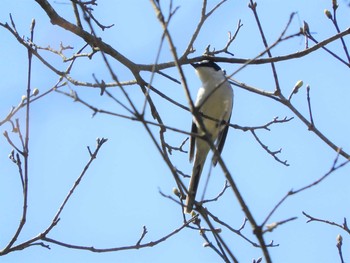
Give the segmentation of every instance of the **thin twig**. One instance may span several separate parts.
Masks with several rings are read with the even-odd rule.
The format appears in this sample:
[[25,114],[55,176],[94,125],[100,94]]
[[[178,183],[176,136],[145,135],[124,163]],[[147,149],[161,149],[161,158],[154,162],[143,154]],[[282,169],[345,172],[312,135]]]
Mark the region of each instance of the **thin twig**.
[[58,223],[60,219],[60,215],[73,194],[81,181],[88,170],[93,161],[95,160],[98,153],[103,144],[108,140],[104,138],[100,138],[102,139],[97,139],[97,144],[96,148],[93,153],[90,153],[90,159],[84,168],[72,187],[59,208],[52,220],[50,224],[43,232],[32,238],[26,241],[15,246],[11,246],[0,251],[0,255],[5,255],[12,251],[22,250],[27,247],[31,246],[39,240],[46,241],[50,242],[50,239],[46,237],[50,232]]
[[256,134],[255,130],[251,130],[251,132],[253,136],[255,139],[265,151],[269,154],[278,162],[286,166],[290,166],[289,165],[287,161],[288,160],[281,161],[283,160],[279,159],[277,155],[280,153],[281,153],[282,149],[280,149],[276,151],[271,151],[268,147],[268,146],[263,143]]
[[296,190],[291,189],[290,191],[285,194],[282,198],[274,207],[267,216],[263,222],[262,225],[266,225],[267,222],[275,212],[285,201],[289,197],[311,188],[319,184],[320,183],[336,171],[341,168],[348,164],[350,160],[347,160],[339,164],[338,165],[339,154],[340,153],[338,153],[334,160],[332,165],[328,172],[327,172],[321,177],[317,180],[311,183]]
[[182,61],[182,58],[187,58],[187,57],[189,54],[194,52],[194,50],[193,46],[201,30],[203,25],[207,18],[217,10],[223,3],[227,1],[228,0],[223,0],[220,2],[215,6],[208,12],[207,11],[207,0],[203,0],[202,4],[200,20],[197,24],[197,26],[193,33],[191,38],[188,44],[186,49],[182,55],[181,58]]
[[[28,64],[27,87],[27,92],[26,92],[28,100],[26,106],[25,132],[24,142],[22,138],[21,140],[23,145],[23,149],[22,154],[24,160],[23,169],[23,174],[22,171],[22,166],[19,167],[22,180],[23,192],[23,206],[21,218],[19,225],[17,229],[12,238],[6,246],[0,253],[8,253],[8,252],[16,241],[20,234],[26,222],[27,215],[28,201],[28,191],[29,161],[29,134],[30,112],[30,100],[29,100],[31,93],[32,56],[31,49],[27,49],[28,60]],[[33,19],[31,24],[30,31],[30,40],[33,41],[34,35],[35,20]],[[15,30],[15,26],[11,16],[12,25]],[[18,165],[20,165],[20,160],[18,157]],[[17,128],[19,129],[19,123],[17,123]],[[21,134],[19,130],[18,133]]]
[[[349,67],[350,64],[339,56],[324,45],[322,45],[321,48],[323,49],[332,56],[344,64]],[[313,37],[309,31],[306,31],[305,34],[306,37],[311,40],[312,40],[317,46],[320,42],[316,40],[317,39]],[[344,31],[342,33],[338,33],[340,39],[342,39],[343,35],[342,34]],[[348,28],[347,30],[349,30]]]
[[312,222],[319,222],[334,226],[340,228],[345,231],[349,234],[350,234],[350,230],[347,225],[347,221],[345,217],[344,220],[343,224],[339,224],[332,221],[327,220],[314,217],[310,215],[303,211],[303,215],[307,217],[308,219],[307,223]]
[[218,201],[218,200],[226,191],[230,186],[227,181],[226,179],[223,189],[218,193],[218,195],[217,196],[211,199],[204,200],[203,199],[202,204],[211,202],[215,202]]
[[315,127],[313,117],[311,106],[310,91],[310,86],[308,85],[306,89],[307,91],[307,100],[309,113],[310,119],[310,125],[309,130],[310,130]]
[[70,248],[73,249],[84,250],[93,252],[98,253],[114,252],[118,251],[129,250],[139,249],[156,246],[157,245],[165,241],[171,237],[175,235],[188,226],[193,220],[194,219],[191,219],[185,223],[178,228],[174,230],[168,234],[154,241],[146,242],[148,243],[139,244],[128,246],[117,247],[107,248],[98,248],[91,246],[83,246],[65,243],[48,237],[43,237],[42,240],[48,242],[64,247]]
[[[259,247],[261,246],[257,243],[249,239],[249,238],[242,234],[242,231],[245,227],[248,220],[248,219],[245,218],[242,225],[237,229],[234,229],[233,227],[221,220],[216,216],[209,211],[207,209],[208,216],[210,216],[213,220],[226,228],[230,231],[236,234],[241,237],[253,246],[255,247]],[[274,245],[272,241],[270,244],[266,244],[267,247],[274,247],[279,245]]]
[[69,200],[73,194],[83,178],[89,169],[89,168],[92,163],[96,158],[98,153],[102,146],[109,139],[103,138],[98,138],[96,142],[97,143],[96,148],[93,153],[89,153],[90,158],[89,160],[83,169],[81,173],[70,190],[68,194],[65,198],[55,215],[50,226],[43,232],[43,236],[44,236],[56,225],[63,210]]
[[219,245],[220,243],[220,249],[222,245],[222,251],[221,255],[225,257],[223,258],[227,258],[224,253],[224,251],[226,251],[230,257],[232,261],[238,263],[238,261],[236,257],[233,254],[231,250],[224,241],[221,236],[219,231],[214,227],[209,218],[207,210],[201,206],[200,206],[198,210],[199,213],[205,221],[206,223],[209,227],[213,235],[217,241]]
[[[256,9],[257,5],[257,3],[252,0],[250,0],[250,2],[249,6],[253,12],[256,22],[258,26],[261,37],[266,50],[267,50],[267,53],[270,58],[272,57],[271,49],[270,49],[263,30],[258,14]],[[278,96],[281,92],[280,86],[279,82],[276,68],[274,62],[271,62],[271,67],[273,75],[275,82],[275,90],[274,94]],[[291,16],[289,23],[292,21],[292,17],[294,16]],[[269,257],[265,259],[268,261],[270,260]],[[288,27],[289,26],[285,27],[288,28]]]
[[[333,6],[333,12],[334,16],[332,17],[331,15],[330,19],[333,23],[334,27],[335,26],[337,33],[340,33],[340,30],[337,19],[337,10],[338,6],[339,5],[335,4]],[[340,39],[346,56],[348,60],[348,61],[350,65],[350,56],[348,51],[347,46],[343,37],[340,38]]]
[[137,240],[136,246],[140,246],[141,242],[148,232],[146,226],[143,226],[143,230],[141,236],[138,241]]
[[205,53],[205,55],[212,56],[219,55],[217,54],[223,53],[230,54],[228,55],[234,56],[234,54],[228,51],[228,50],[230,46],[236,38],[240,30],[243,26],[240,19],[239,19],[235,33],[232,35],[230,31],[228,34],[228,40],[224,48],[217,50],[209,51],[209,45]]

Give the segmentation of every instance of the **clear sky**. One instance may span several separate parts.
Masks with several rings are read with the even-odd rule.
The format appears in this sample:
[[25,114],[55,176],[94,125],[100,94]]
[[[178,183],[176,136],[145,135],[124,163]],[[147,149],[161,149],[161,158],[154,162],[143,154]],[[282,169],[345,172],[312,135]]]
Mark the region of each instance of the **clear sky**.
[[[72,244],[105,248],[134,245],[139,240],[144,225],[149,230],[143,242],[156,241],[182,225],[181,207],[160,195],[159,190],[171,196],[175,183],[171,174],[142,125],[125,119],[99,114],[92,118],[91,110],[58,93],[53,93],[31,105],[29,201],[27,222],[17,242],[22,242],[42,232],[50,223],[60,205],[89,159],[88,147],[94,148],[98,137],[109,138],[61,215],[61,220],[48,236]],[[277,162],[261,148],[251,133],[235,129],[230,129],[222,156],[257,221],[261,223],[280,199],[291,189],[298,189],[313,182],[325,174],[331,167],[336,153],[311,132],[299,119],[295,118],[289,123],[271,125],[271,131],[259,130],[257,135],[272,150],[283,149],[278,158],[289,161],[288,167]],[[346,261],[350,261],[349,236],[341,229],[318,223],[308,223],[302,212],[342,224],[344,217],[349,217],[349,165],[332,175],[319,185],[288,199],[271,218],[269,224],[297,216],[298,219],[281,226],[265,236],[266,243],[273,241],[278,247],[268,249],[274,262],[290,263],[295,262],[340,262],[336,246],[336,235],[343,234],[343,253]],[[315,124],[331,141],[349,152],[349,99],[348,68],[325,52],[320,50],[307,57],[279,63],[277,67],[282,91],[288,95],[298,80],[303,80],[304,85],[293,99],[294,106],[308,118],[305,86],[310,84],[312,107]],[[51,250],[36,246],[1,257],[1,262],[220,262],[220,258],[209,248],[203,247],[204,241],[197,231],[185,229],[156,247],[108,253],[94,253],[69,249],[50,244]],[[112,28],[98,33],[103,40],[136,63],[152,64],[155,59],[162,31],[149,1],[130,0],[126,1],[99,0],[93,15],[104,25],[115,24]],[[196,51],[191,57],[200,56],[208,44],[219,50],[226,44],[228,31],[234,32],[240,18],[243,26],[229,50],[238,58],[252,58],[264,50],[248,1],[228,0],[208,19],[194,46]],[[297,13],[287,33],[296,33],[306,20],[314,37],[320,41],[337,33],[324,14],[324,8],[332,9],[332,0],[294,0],[288,1],[267,0],[258,2],[258,11],[269,42],[273,43],[284,28],[292,11]],[[31,20],[36,19],[34,40],[37,45],[58,49],[61,44],[79,49],[85,44],[69,32],[52,25],[44,12],[35,1],[21,0],[2,0],[0,23],[10,22],[9,15],[11,13],[19,34],[28,37]],[[27,73],[27,52],[8,31],[1,27],[0,69],[1,79],[0,121],[17,105],[26,91]],[[7,158],[12,149],[4,137],[0,136],[0,249],[4,247],[15,231],[20,219],[22,202],[20,180],[16,166]],[[295,117],[291,111],[274,101],[235,87],[235,100],[231,123],[243,126],[260,126],[275,118]],[[180,6],[170,25],[170,30],[180,55],[186,47],[200,17],[201,1],[174,1],[174,6]],[[83,81],[94,82],[92,74],[108,83],[112,80],[98,53],[90,60],[86,58],[80,60],[72,71],[72,78]],[[166,125],[190,131],[191,114],[150,93]],[[243,223],[244,215],[229,189],[219,202],[208,204],[209,208],[236,229]],[[237,80],[258,88],[273,91],[275,86],[269,65],[247,67],[234,76]],[[99,96],[99,90],[70,84],[64,91],[75,90],[82,99],[100,108],[123,114],[128,113],[106,96]],[[261,250],[253,247],[241,238],[225,230],[222,235],[240,262],[249,262],[262,256]],[[38,88],[42,94],[54,86],[59,78],[34,57],[33,62],[32,88]],[[156,75],[153,86],[186,106],[186,98],[182,86]],[[305,49],[305,41],[302,36],[281,44],[271,51],[274,56],[292,53]],[[205,198],[215,197],[224,185],[224,177],[220,167],[213,169]],[[75,21],[69,0],[49,1],[63,17]],[[192,170],[186,154],[175,151],[171,157],[177,168],[187,174]],[[338,20],[341,31],[349,27],[349,9],[346,2],[339,0]],[[192,67],[187,64],[183,67],[193,98],[200,84]],[[126,90],[141,110],[144,100],[138,86],[131,86]],[[165,135],[170,145],[179,146],[187,137],[183,134],[167,131]],[[131,74],[110,58],[108,58],[121,81],[132,79]],[[44,57],[61,70],[67,67],[58,57],[42,50]],[[161,52],[160,62],[167,62],[173,60],[166,43]],[[7,130],[15,143],[20,143],[8,124],[0,126],[1,134]],[[340,41],[328,46],[336,53],[345,58]],[[230,74],[241,65],[219,63]],[[24,128],[25,113],[23,109],[15,116]],[[167,69],[167,74],[179,79],[176,69]],[[255,241],[248,224],[243,233]],[[109,91],[122,100],[120,91],[115,88]],[[219,1],[208,1],[211,8]],[[153,127],[154,136],[158,137],[158,129]],[[208,174],[208,164],[203,175]],[[151,77],[144,73],[145,80]],[[148,111],[147,118],[153,120]]]

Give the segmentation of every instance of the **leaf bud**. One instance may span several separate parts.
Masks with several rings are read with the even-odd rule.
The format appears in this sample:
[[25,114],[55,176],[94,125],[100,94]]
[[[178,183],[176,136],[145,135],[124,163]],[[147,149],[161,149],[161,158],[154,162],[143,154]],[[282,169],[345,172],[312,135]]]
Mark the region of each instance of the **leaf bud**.
[[39,94],[39,90],[40,89],[36,88],[32,91],[33,96],[37,96]]
[[343,238],[342,237],[340,234],[338,234],[336,240],[337,240],[337,244],[342,245]]
[[338,6],[337,0],[332,0],[333,9],[335,10],[339,7]]
[[179,188],[174,187],[172,190],[173,194],[174,194],[179,197],[180,197],[180,193],[178,189]]
[[330,11],[327,9],[326,10],[325,8],[324,13],[327,17],[328,19],[332,19],[332,15]]
[[299,89],[303,86],[303,81],[302,80],[298,80],[293,89],[293,93],[297,93]]

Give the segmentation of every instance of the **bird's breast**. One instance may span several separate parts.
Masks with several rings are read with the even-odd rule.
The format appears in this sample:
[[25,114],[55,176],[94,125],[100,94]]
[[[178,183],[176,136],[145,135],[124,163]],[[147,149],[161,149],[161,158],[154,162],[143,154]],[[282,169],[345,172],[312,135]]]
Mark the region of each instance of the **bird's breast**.
[[[198,94],[196,105],[199,109],[203,116],[202,117],[203,124],[205,125],[206,130],[210,133],[214,140],[216,139],[220,130],[221,123],[228,120],[231,114],[232,109],[233,97],[233,92],[231,86],[227,82],[227,85],[223,85],[218,88],[208,88],[208,86],[201,89]],[[198,122],[197,125],[199,127]]]

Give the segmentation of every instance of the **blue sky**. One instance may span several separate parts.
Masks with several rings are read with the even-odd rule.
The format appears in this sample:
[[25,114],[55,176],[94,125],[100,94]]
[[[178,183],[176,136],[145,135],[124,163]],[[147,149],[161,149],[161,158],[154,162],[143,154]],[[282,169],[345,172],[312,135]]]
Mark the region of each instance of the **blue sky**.
[[[95,147],[97,137],[109,138],[61,215],[61,221],[48,236],[67,243],[104,248],[133,245],[139,240],[144,224],[148,230],[144,242],[157,240],[182,225],[181,207],[159,195],[159,189],[170,196],[175,183],[170,172],[140,123],[100,114],[92,118],[92,112],[85,107],[58,93],[52,93],[31,105],[29,204],[27,223],[17,242],[22,242],[38,234],[49,225],[57,210],[89,158],[86,146]],[[286,167],[277,162],[261,148],[250,133],[235,129],[230,129],[223,154],[223,158],[257,221],[261,223],[278,201],[291,189],[298,189],[316,180],[326,173],[332,165],[336,153],[310,132],[300,120],[294,118],[290,123],[273,125],[270,131],[258,131],[259,138],[272,150],[283,149],[278,156],[291,165]],[[270,223],[297,216],[298,219],[281,226],[265,236],[267,243],[271,240],[280,246],[269,249],[274,262],[340,262],[335,245],[337,235],[342,234],[344,238],[343,252],[345,260],[349,259],[349,238],[343,230],[320,223],[308,223],[302,212],[342,224],[343,217],[349,217],[349,167],[345,166],[319,185],[287,200],[270,219]],[[276,64],[282,89],[287,96],[299,79],[305,84],[293,98],[293,103],[304,115],[308,116],[305,85],[310,84],[315,125],[333,142],[348,152],[350,127],[347,118],[349,110],[348,68],[320,49],[309,56]],[[153,248],[98,254],[64,248],[51,244],[51,250],[36,246],[1,257],[2,262],[220,262],[220,258],[211,250],[202,246],[204,241],[197,231],[186,229]],[[135,62],[149,64],[154,62],[162,31],[149,1],[106,1],[99,1],[94,14],[104,25],[115,24],[112,28],[99,33],[103,40]],[[228,30],[234,32],[240,18],[244,26],[229,50],[238,58],[253,58],[264,49],[247,1],[227,1],[207,22],[195,43],[196,52],[191,57],[200,56],[208,44],[220,50],[226,42]],[[287,33],[296,33],[305,19],[314,35],[320,41],[335,34],[334,28],[323,12],[325,8],[331,9],[331,0],[302,0],[286,1],[258,1],[258,11],[269,42],[273,43],[284,28],[292,12],[298,12]],[[35,1],[19,0],[4,0],[0,13],[0,22],[8,22],[10,12],[20,35],[29,36],[29,29],[32,18],[36,18],[35,41],[38,45],[59,48],[60,42],[78,50],[84,43],[70,33],[51,24],[43,11]],[[0,121],[4,118],[11,108],[19,103],[26,89],[27,65],[26,51],[5,28],[0,28],[1,45],[0,54],[1,90]],[[0,247],[4,247],[18,226],[21,210],[21,189],[17,169],[8,158],[11,148],[2,135],[0,141]],[[264,124],[276,117],[295,117],[292,112],[274,101],[234,87],[235,99],[231,122],[243,126],[256,126]],[[186,46],[200,16],[201,1],[174,1],[174,6],[180,6],[170,25],[170,30],[180,55]],[[90,60],[86,58],[78,62],[72,72],[72,78],[93,83],[93,75],[108,82],[112,80],[98,53]],[[183,130],[190,130],[191,114],[150,93],[165,123]],[[209,209],[238,229],[245,217],[230,190],[218,203],[207,204]],[[269,65],[247,67],[234,76],[238,80],[261,89],[274,90],[274,83]],[[223,236],[240,262],[251,262],[252,258],[259,258],[263,254],[239,237],[224,231]],[[99,97],[99,90],[69,85],[81,98],[98,107],[125,115],[126,111],[106,97]],[[59,78],[34,58],[33,63],[32,86],[42,93],[55,85]],[[182,86],[156,75],[153,86],[186,106],[186,99]],[[205,198],[215,197],[224,185],[224,175],[218,166],[213,170]],[[300,37],[281,44],[271,51],[276,56],[304,50],[304,39]],[[192,169],[186,154],[174,152],[171,158],[177,168],[188,174]],[[200,83],[191,67],[187,64],[183,67],[193,98]],[[338,19],[342,31],[349,26],[348,17],[350,10],[344,1],[339,1]],[[50,1],[59,13],[68,19],[74,19],[69,1]],[[134,103],[142,108],[144,100],[137,86],[129,86],[127,90]],[[167,130],[166,137],[170,145],[179,146],[187,136]],[[109,57],[112,66],[120,80],[129,80],[132,75]],[[44,56],[62,71],[67,67],[59,58],[44,52]],[[164,45],[161,54],[161,63],[173,60],[168,46]],[[1,133],[8,130],[15,143],[19,142],[8,123],[0,127]],[[344,57],[340,42],[328,45],[332,50]],[[231,73],[241,66],[221,63],[220,67]],[[22,109],[16,116],[23,127],[25,113]],[[167,73],[178,79],[177,70],[167,69]],[[243,233],[254,239],[248,225]],[[120,90],[110,89],[116,97],[121,97]],[[151,129],[158,137],[158,128]],[[143,74],[147,81],[150,74]],[[208,173],[208,164],[203,175]]]

